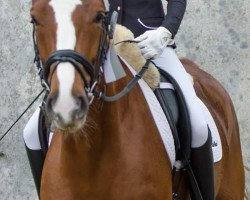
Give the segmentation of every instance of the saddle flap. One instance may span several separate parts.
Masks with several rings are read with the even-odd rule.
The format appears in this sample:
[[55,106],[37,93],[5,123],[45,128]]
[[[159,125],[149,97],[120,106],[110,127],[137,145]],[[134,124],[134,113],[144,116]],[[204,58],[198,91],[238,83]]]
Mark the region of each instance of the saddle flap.
[[161,80],[166,81],[171,83],[175,89],[175,91],[171,90],[157,89],[156,88],[155,93],[165,113],[170,125],[173,135],[175,141],[176,149],[176,160],[183,160],[184,162],[188,162],[190,157],[191,149],[191,125],[187,108],[184,97],[180,88],[177,82],[166,72],[160,69],[159,70],[161,76]]

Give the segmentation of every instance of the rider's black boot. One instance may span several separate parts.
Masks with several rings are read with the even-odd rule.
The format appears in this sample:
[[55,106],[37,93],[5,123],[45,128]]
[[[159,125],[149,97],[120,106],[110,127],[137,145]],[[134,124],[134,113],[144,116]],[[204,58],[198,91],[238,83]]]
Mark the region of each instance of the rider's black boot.
[[42,150],[32,150],[30,149],[25,145],[31,169],[34,180],[38,195],[38,197],[40,193],[40,189],[41,177],[42,171],[44,160],[44,155]]
[[203,198],[203,200],[213,200],[215,199],[214,188],[214,173],[213,158],[211,142],[212,143],[211,133],[209,129],[209,131],[208,138],[205,144],[202,146],[198,148],[192,148],[191,155],[191,159],[190,161],[192,169],[200,189],[201,194]]

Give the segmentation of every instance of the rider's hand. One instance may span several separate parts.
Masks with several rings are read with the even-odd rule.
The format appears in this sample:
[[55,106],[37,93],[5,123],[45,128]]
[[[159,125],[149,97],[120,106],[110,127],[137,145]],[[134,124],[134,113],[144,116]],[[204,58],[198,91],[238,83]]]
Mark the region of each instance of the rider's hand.
[[134,39],[138,42],[138,45],[141,50],[141,52],[145,59],[154,59],[161,55],[164,49],[167,45],[172,45],[174,42],[173,38],[172,40],[172,35],[169,30],[163,27],[160,27],[155,30],[146,31],[145,33]]

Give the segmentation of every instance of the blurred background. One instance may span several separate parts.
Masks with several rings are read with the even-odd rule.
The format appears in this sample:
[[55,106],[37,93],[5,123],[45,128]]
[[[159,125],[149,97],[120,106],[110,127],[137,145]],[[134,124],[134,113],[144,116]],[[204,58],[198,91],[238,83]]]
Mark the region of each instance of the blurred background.
[[[246,176],[246,189],[250,192],[250,153],[249,149],[250,143],[250,111],[249,107],[250,99],[250,57],[249,53],[250,35],[250,25],[249,21],[250,17],[250,1],[246,0],[216,0],[212,1],[202,0],[188,0],[187,10],[179,32],[176,37],[177,48],[177,52],[180,57],[186,57],[193,60],[222,83],[229,93],[233,101],[238,118],[240,129],[241,139]],[[0,135],[2,135],[5,131],[41,90],[40,83],[33,64],[34,53],[32,43],[32,27],[30,23],[29,11],[31,6],[31,0],[18,1],[14,0],[0,0],[0,92],[1,96],[0,101]],[[22,136],[22,131],[29,118],[39,104],[39,100],[25,115],[0,144],[0,200],[14,200],[37,199],[37,197],[23,143]]]

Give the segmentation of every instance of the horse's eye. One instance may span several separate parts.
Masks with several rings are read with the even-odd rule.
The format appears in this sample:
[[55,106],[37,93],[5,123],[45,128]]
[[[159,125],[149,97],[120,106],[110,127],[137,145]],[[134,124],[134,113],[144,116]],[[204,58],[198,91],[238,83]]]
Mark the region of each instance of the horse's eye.
[[31,22],[33,25],[38,26],[39,24],[35,18],[33,17],[32,16]]
[[96,23],[100,23],[104,21],[106,17],[104,13],[98,13],[95,18],[94,21]]

